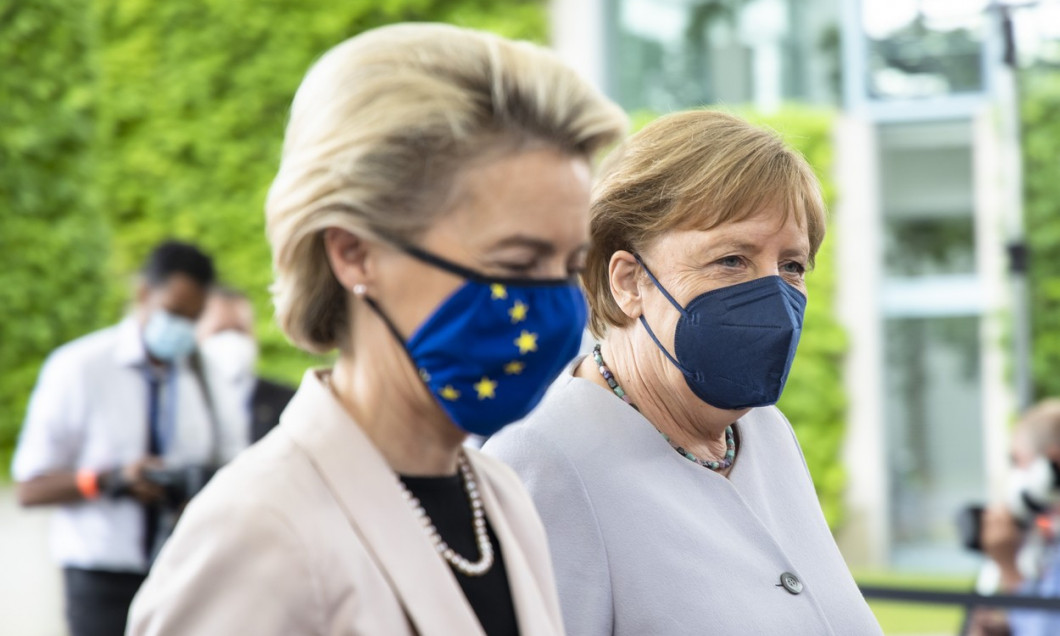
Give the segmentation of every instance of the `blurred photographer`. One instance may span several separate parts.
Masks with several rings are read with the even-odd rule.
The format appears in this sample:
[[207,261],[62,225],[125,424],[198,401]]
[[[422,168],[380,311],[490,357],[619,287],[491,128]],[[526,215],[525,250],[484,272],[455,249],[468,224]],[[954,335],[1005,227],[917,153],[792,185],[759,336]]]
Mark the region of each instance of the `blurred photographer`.
[[55,350],[43,365],[28,408],[12,468],[20,503],[25,506],[56,505],[52,537],[53,556],[63,568],[66,617],[72,636],[112,636],[124,633],[128,608],[158,550],[187,499],[199,489],[212,472],[221,443],[196,355],[195,323],[202,311],[215,276],[212,260],[193,245],[172,241],[156,246],[143,267],[132,314],[117,325],[86,335]]
[[[1037,404],[1022,417],[1013,432],[1011,451],[1013,467],[1011,494],[1007,503],[988,507],[982,514],[980,541],[983,551],[997,567],[1000,592],[1041,597],[1060,597],[1060,498],[1060,399],[1050,399]],[[999,612],[977,612],[972,634],[1011,634],[1015,636],[1040,636],[1060,634],[1060,613],[1041,610],[1011,610],[1005,615]]]

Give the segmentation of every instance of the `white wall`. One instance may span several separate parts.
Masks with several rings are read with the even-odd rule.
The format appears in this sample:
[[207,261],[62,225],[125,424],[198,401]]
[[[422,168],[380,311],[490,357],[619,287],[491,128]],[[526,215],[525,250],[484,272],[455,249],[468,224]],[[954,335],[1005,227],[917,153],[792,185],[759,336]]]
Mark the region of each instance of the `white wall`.
[[882,416],[882,323],[879,300],[881,281],[881,240],[876,137],[874,127],[867,121],[852,117],[839,117],[834,135],[836,147],[836,182],[840,190],[830,233],[836,247],[837,293],[837,315],[848,335],[849,349],[844,368],[844,382],[848,400],[847,428],[842,457],[847,471],[846,503],[847,518],[838,538],[845,557],[851,564],[880,564],[886,561],[889,538],[886,453]]
[[1009,466],[1009,425],[1017,414],[1016,401],[1010,377],[1011,357],[1010,342],[1013,299],[1008,277],[1005,246],[1013,227],[1013,216],[1019,217],[1021,195],[1018,176],[1018,140],[1006,139],[1002,114],[999,108],[985,108],[974,120],[975,147],[973,154],[975,181],[976,248],[979,278],[982,282],[985,306],[981,328],[983,384],[983,428],[986,469],[989,490],[994,500],[1006,495]]
[[50,509],[25,510],[18,507],[11,486],[0,487],[0,634],[15,636],[63,636],[66,632],[63,617],[61,578],[59,569],[51,560],[48,549]]
[[602,90],[606,90],[606,14],[603,0],[551,0],[549,8],[550,23],[552,38],[551,46],[567,64],[571,66],[589,81]]

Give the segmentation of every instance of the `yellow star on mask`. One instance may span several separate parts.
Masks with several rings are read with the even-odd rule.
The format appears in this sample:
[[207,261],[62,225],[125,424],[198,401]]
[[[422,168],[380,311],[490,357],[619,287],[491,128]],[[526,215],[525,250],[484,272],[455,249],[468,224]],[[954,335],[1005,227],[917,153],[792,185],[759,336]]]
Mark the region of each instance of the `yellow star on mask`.
[[503,285],[495,283],[490,285],[491,295],[493,300],[502,300],[507,299],[507,294],[506,287]]
[[508,313],[511,318],[512,324],[516,324],[526,319],[529,307],[521,301],[517,300],[513,306],[509,309]]
[[512,361],[505,365],[504,370],[507,375],[516,375],[520,374],[525,367],[525,364],[520,361]]
[[537,349],[537,334],[523,330],[518,338],[513,342],[519,349],[521,354],[525,354],[529,352],[535,352]]
[[495,390],[497,386],[497,383],[484,376],[479,382],[474,385],[475,390],[477,391],[479,400],[487,399],[487,398],[491,399],[495,397]]
[[460,398],[460,392],[450,385],[444,386],[439,393],[442,398],[449,401],[454,401]]

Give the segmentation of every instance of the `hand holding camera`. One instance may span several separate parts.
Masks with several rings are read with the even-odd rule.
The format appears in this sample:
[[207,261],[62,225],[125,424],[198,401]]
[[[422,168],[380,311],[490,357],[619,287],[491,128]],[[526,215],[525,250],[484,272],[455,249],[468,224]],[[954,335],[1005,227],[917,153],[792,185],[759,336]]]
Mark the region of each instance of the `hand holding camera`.
[[152,503],[161,500],[164,495],[162,488],[157,484],[147,479],[145,473],[153,469],[158,469],[164,466],[162,459],[156,456],[145,456],[131,464],[101,473],[98,478],[99,491],[103,495],[111,498],[126,497],[132,497],[143,503]]
[[182,466],[175,468],[166,466],[162,459],[156,456],[146,456],[127,466],[110,470],[99,475],[99,493],[112,498],[123,497],[131,497],[142,503],[149,504],[160,503],[168,507],[175,508],[183,506],[191,497],[199,492],[216,471],[216,467],[205,465]]
[[981,518],[981,532],[980,539],[983,553],[997,564],[1000,579],[998,582],[1003,590],[1014,590],[1023,579],[1018,563],[1019,553],[1024,544],[1027,527],[1020,524],[1006,506],[996,505],[984,509]]
[[[991,544],[993,550],[1005,550],[1013,535],[1023,536],[1038,515],[1048,512],[1060,504],[1060,466],[1043,457],[1038,457],[1029,466],[1014,471],[1009,497],[1005,504],[986,508],[982,506],[969,506],[960,511],[958,518],[959,531],[963,545],[969,549],[989,553],[987,542]],[[989,526],[990,537],[986,535]]]
[[170,468],[149,468],[144,471],[144,479],[161,490],[163,494],[162,500],[165,505],[171,508],[180,508],[203,488],[216,471],[218,467],[202,464]]

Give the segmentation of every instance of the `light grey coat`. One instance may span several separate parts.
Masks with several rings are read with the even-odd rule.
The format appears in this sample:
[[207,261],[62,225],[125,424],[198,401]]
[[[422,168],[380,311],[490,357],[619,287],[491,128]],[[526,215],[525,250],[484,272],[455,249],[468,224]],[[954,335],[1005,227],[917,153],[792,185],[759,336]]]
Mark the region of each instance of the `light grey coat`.
[[[755,409],[738,421],[740,448],[728,479],[679,456],[645,418],[604,388],[566,372],[552,385],[541,406],[527,418],[490,439],[483,449],[511,465],[525,482],[544,522],[548,535],[567,632],[580,636],[613,635],[621,636],[708,634],[855,636],[881,634],[880,628],[856,586],[826,525],[800,448],[786,419],[775,407]],[[794,573],[804,588],[794,595],[781,585],[782,573]]]

